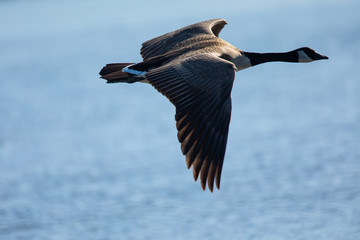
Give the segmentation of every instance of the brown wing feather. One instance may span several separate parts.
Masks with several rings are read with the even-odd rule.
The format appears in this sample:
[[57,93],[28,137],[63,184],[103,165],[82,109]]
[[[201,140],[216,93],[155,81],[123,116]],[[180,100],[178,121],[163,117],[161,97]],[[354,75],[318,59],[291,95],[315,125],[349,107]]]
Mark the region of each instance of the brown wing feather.
[[193,166],[194,177],[196,181],[200,173],[201,185],[204,190],[207,182],[210,190],[213,191],[214,179],[218,188],[220,187],[221,170],[225,152],[231,112],[231,100],[230,95],[235,74],[235,66],[231,63],[210,54],[201,54],[184,59],[175,60],[161,67],[151,70],[146,74],[146,78],[155,88],[169,99],[176,106],[176,113],[175,118],[177,122],[178,136],[182,151],[186,157],[187,167]]
[[170,50],[175,46],[183,41],[195,36],[200,35],[209,34],[217,37],[222,29],[226,25],[226,21],[223,19],[213,19],[210,20],[194,24],[188,26],[175,31],[173,31],[147,41],[142,44],[141,53],[144,60],[145,61],[153,57],[167,53]]

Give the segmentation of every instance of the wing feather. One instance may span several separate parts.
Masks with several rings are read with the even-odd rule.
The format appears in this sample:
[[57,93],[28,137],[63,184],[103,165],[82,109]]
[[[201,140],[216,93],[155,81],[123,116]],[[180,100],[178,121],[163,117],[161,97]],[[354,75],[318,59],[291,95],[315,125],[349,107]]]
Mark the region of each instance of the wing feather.
[[176,113],[175,118],[178,131],[178,139],[181,144],[182,153],[186,156],[186,161],[188,168],[193,167],[193,174],[196,181],[200,174],[201,185],[204,190],[207,182],[210,190],[213,191],[214,180],[218,189],[220,186],[220,180],[228,133],[231,111],[231,100],[230,95],[235,74],[235,66],[231,63],[225,60],[210,54],[201,54],[170,62],[165,65],[151,70],[145,75],[147,79],[155,88],[169,99],[176,106]]
[[147,59],[166,53],[173,48],[178,44],[190,38],[200,35],[206,34],[217,37],[222,29],[226,25],[226,21],[223,19],[214,19],[206,21],[190,25],[180,29],[165,34],[147,41],[142,44],[141,53],[142,56],[145,62]]

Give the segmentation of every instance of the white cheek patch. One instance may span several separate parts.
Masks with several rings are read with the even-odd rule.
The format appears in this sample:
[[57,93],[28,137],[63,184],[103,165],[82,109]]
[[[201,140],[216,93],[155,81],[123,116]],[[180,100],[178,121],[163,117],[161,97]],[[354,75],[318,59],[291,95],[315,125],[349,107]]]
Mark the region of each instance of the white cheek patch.
[[302,50],[301,50],[299,51],[298,52],[298,57],[299,55],[298,61],[301,62],[310,62],[314,60],[312,59]]
[[130,66],[133,66],[131,65],[128,66],[122,69],[123,72],[135,75],[139,77],[144,77],[147,72],[145,71],[140,71],[132,69],[129,69]]

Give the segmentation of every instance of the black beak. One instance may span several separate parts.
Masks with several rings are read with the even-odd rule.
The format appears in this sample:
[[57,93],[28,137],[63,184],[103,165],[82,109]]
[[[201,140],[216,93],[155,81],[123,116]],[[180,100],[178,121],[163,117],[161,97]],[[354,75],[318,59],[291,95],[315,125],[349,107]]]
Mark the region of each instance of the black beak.
[[329,59],[329,57],[327,56],[316,53],[314,57],[312,58],[315,60]]

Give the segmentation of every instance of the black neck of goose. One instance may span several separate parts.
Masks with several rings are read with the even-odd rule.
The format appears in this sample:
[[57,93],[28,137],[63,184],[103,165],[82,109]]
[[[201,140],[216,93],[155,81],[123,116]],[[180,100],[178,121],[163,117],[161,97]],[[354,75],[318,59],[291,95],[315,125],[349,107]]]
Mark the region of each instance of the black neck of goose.
[[291,52],[277,53],[258,53],[248,52],[244,52],[245,56],[246,56],[250,59],[251,65],[252,66],[254,66],[262,63],[278,61],[287,62],[298,62],[298,55],[296,51],[289,51]]

